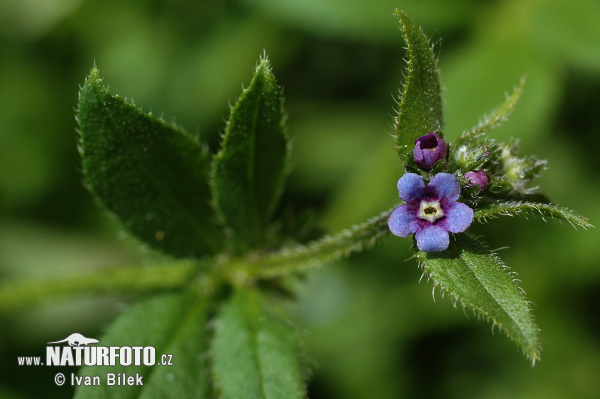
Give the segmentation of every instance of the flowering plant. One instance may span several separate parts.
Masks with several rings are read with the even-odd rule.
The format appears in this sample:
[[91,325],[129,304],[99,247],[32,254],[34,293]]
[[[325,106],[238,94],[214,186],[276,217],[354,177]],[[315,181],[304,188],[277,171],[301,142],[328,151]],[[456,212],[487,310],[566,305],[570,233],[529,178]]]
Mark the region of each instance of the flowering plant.
[[[566,208],[555,206],[530,183],[547,165],[534,157],[518,157],[518,142],[499,143],[487,136],[488,131],[507,118],[520,97],[524,81],[481,123],[452,142],[445,138],[439,73],[432,47],[420,28],[401,11],[396,12],[408,49],[408,70],[398,106],[394,135],[396,149],[403,168],[396,187],[403,203],[370,220],[333,235],[308,242],[299,234],[281,235],[273,218],[288,169],[291,147],[284,128],[283,98],[266,55],[260,59],[251,82],[231,109],[219,152],[212,157],[196,137],[139,109],[106,89],[95,66],[81,89],[77,113],[84,175],[91,192],[133,235],[164,256],[164,264],[131,268],[64,281],[55,290],[28,284],[0,292],[0,299],[33,300],[41,293],[63,294],[83,291],[130,290],[165,291],[127,309],[100,339],[104,346],[118,346],[126,336],[160,346],[163,351],[177,354],[178,363],[171,368],[156,368],[148,377],[148,389],[126,397],[162,397],[164,392],[178,392],[181,397],[239,397],[305,398],[306,365],[300,349],[300,333],[291,323],[282,303],[294,295],[286,278],[370,247],[384,236],[413,237],[414,256],[430,280],[453,300],[490,320],[516,342],[533,363],[540,359],[540,336],[531,309],[512,272],[488,246],[468,231],[474,223],[506,215],[533,214],[564,220],[575,226],[590,227],[589,221]],[[76,398],[115,398],[125,391],[83,386],[78,388]],[[134,373],[147,370],[106,365],[105,371]],[[79,373],[83,376],[93,375],[93,369],[85,366]]]

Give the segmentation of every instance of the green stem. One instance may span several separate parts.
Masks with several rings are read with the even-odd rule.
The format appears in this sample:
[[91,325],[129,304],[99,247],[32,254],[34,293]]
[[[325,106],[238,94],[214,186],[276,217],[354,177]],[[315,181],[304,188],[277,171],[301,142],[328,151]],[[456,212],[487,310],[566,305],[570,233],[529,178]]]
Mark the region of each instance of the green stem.
[[25,306],[38,304],[48,300],[60,298],[71,295],[84,294],[93,294],[161,290],[180,287],[190,280],[197,271],[197,262],[179,260],[171,263],[148,266],[123,266],[116,269],[103,270],[98,272],[54,279],[42,280],[30,280],[14,282],[0,286],[0,312]]
[[381,214],[360,225],[356,225],[333,236],[326,236],[305,246],[299,245],[292,248],[286,248],[275,253],[245,262],[245,267],[249,277],[257,279],[273,278],[307,270],[321,265],[327,262],[339,259],[360,251],[371,248],[377,241],[389,232],[387,221],[392,209]]
[[194,276],[201,275],[202,279],[197,281],[199,290],[206,291],[213,290],[219,281],[236,285],[250,284],[257,280],[274,278],[310,269],[326,263],[372,247],[376,241],[388,233],[387,221],[391,209],[366,222],[343,231],[337,235],[327,236],[304,246],[300,245],[289,248],[284,248],[277,252],[263,255],[253,253],[242,259],[218,258],[210,262],[203,262],[187,260],[176,260],[168,263],[149,266],[128,266],[82,275],[49,280],[14,282],[0,286],[0,312],[40,303],[49,299],[56,299],[71,295],[161,290],[179,288],[194,280]]

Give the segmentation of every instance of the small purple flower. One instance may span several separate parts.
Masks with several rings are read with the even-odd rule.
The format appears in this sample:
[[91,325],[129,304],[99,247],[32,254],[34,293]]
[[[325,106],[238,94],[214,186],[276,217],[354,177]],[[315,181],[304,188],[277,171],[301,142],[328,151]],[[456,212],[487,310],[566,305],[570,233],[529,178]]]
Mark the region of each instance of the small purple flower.
[[477,171],[470,171],[464,174],[464,176],[469,182],[471,186],[479,186],[479,190],[478,194],[483,193],[487,188],[489,184],[489,179],[485,171],[481,170]]
[[398,206],[389,217],[388,224],[391,231],[396,236],[405,237],[416,233],[417,248],[424,252],[441,251],[447,249],[449,245],[449,233],[459,233],[465,231],[472,222],[474,213],[471,208],[460,202],[456,202],[460,193],[460,184],[454,175],[446,173],[438,173],[431,180],[427,187],[423,181],[417,174],[407,173],[399,179],[397,184],[400,198],[407,204]]
[[430,133],[423,136],[416,140],[413,152],[414,159],[419,168],[426,170],[431,170],[436,162],[446,158],[447,150],[446,142],[435,133]]

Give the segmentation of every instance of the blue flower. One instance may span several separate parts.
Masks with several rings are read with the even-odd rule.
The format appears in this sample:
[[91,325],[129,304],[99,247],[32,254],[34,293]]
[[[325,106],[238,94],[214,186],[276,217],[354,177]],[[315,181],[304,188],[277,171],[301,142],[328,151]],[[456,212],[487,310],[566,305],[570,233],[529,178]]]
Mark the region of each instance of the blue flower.
[[443,251],[449,247],[449,233],[459,233],[465,231],[472,222],[474,213],[471,208],[460,202],[456,202],[460,193],[460,184],[454,175],[446,173],[438,173],[431,180],[427,187],[423,181],[417,174],[407,173],[399,179],[397,184],[400,198],[407,203],[398,207],[393,211],[388,220],[388,225],[392,233],[397,236],[404,237],[414,234],[417,242],[417,246],[422,252]]
[[419,168],[426,170],[431,170],[436,162],[446,158],[447,152],[447,143],[435,133],[429,133],[429,134],[422,136],[416,140],[414,149],[413,150],[413,154],[414,160]]

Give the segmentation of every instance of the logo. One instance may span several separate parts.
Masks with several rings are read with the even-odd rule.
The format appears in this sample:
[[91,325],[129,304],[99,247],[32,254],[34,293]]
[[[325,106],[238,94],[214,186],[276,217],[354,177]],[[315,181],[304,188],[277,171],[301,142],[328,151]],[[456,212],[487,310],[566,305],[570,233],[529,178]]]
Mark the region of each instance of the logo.
[[48,342],[48,345],[66,342],[71,346],[79,346],[98,343],[100,342],[96,339],[91,338],[87,338],[82,335],[78,333],[73,333],[68,337],[60,341]]
[[[158,359],[154,346],[101,346],[99,340],[94,338],[88,338],[79,333],[73,333],[64,339],[47,343],[45,362],[39,357],[18,357],[18,365],[23,366],[86,366],[90,367],[101,366],[120,366],[124,367],[131,366],[172,366],[172,354],[162,354]],[[54,379],[55,384],[60,386],[70,381],[72,386],[83,385],[104,385],[110,386],[135,385],[139,386],[143,385],[143,376],[138,373],[133,376],[129,376],[125,373],[106,373],[104,377],[99,375],[93,376],[80,377],[72,373],[68,381],[63,373],[57,373]]]

